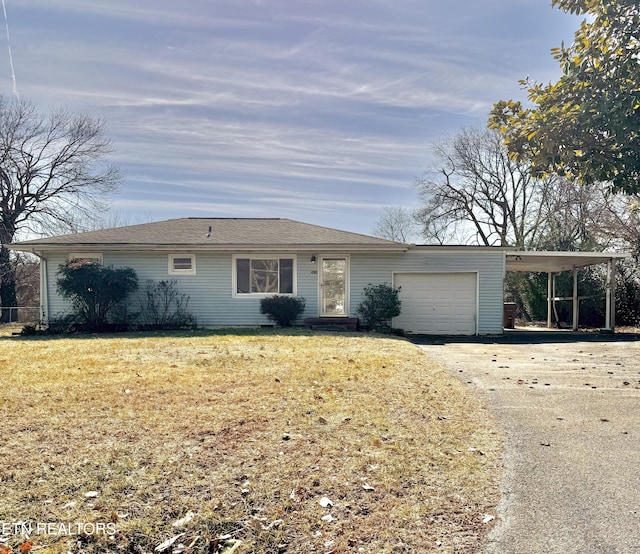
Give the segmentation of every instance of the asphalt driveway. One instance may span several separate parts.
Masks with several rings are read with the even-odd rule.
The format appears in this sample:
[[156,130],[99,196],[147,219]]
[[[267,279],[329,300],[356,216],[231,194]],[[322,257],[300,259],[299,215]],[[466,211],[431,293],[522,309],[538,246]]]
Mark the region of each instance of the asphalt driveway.
[[640,342],[624,336],[550,335],[477,341],[417,340],[428,355],[445,363],[453,373],[484,395],[491,409],[506,430],[507,438],[502,486],[502,497],[484,554],[579,554],[640,553]]

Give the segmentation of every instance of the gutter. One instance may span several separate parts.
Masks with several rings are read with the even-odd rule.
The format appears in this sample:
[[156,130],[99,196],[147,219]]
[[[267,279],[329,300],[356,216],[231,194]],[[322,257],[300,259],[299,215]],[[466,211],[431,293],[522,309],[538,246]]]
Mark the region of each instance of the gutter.
[[298,252],[302,251],[329,252],[406,252],[411,249],[411,245],[400,244],[396,245],[346,244],[315,244],[311,243],[299,244],[286,244],[282,245],[274,244],[257,245],[253,244],[228,244],[214,245],[192,244],[123,244],[75,243],[42,243],[34,245],[15,243],[7,246],[10,250],[28,252],[38,255],[44,249],[51,252],[87,251],[114,252],[130,252],[134,251],[155,252],[174,252],[178,251],[211,252],[235,252],[239,251],[248,252]]

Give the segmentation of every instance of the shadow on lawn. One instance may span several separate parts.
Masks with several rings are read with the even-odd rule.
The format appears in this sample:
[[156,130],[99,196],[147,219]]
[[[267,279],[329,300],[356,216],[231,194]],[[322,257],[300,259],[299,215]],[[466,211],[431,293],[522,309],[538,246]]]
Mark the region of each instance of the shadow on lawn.
[[379,334],[361,331],[318,331],[299,326],[284,328],[270,326],[260,327],[229,327],[209,329],[204,328],[171,330],[132,330],[94,333],[89,332],[39,333],[24,336],[20,332],[23,326],[12,324],[0,324],[0,341],[14,340],[27,341],[44,341],[66,339],[88,340],[113,338],[124,339],[157,338],[181,338],[227,336],[317,336],[356,337],[364,336],[402,340],[407,340],[415,344],[424,344],[443,345],[453,343],[486,344],[539,344],[589,342],[631,342],[640,340],[640,332],[619,332],[613,333],[597,330],[570,331],[556,330],[546,330],[534,331],[517,329],[507,330],[501,335],[464,336],[448,335],[411,335],[401,336],[390,334]]
[[555,331],[543,330],[539,331],[517,330],[505,330],[504,334],[500,335],[466,336],[430,335],[408,335],[408,339],[415,344],[424,344],[443,345],[453,343],[488,344],[539,344],[562,343],[593,342],[630,342],[640,340],[640,333],[628,332],[613,333],[605,331],[592,330],[578,331]]
[[176,338],[210,337],[223,336],[310,336],[361,337],[365,336],[387,338],[401,338],[393,335],[382,335],[366,332],[336,331],[323,331],[313,330],[298,326],[289,328],[282,328],[270,326],[260,327],[229,327],[210,329],[203,328],[171,330],[131,330],[111,332],[65,332],[55,333],[39,332],[35,334],[24,335],[20,333],[22,327],[10,324],[0,325],[0,341],[46,341],[66,339],[88,340],[105,339]]

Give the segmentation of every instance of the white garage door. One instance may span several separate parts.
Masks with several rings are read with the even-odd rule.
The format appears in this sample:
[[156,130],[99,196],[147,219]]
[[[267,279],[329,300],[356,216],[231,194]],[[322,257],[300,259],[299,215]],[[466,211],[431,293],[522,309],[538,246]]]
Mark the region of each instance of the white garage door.
[[394,276],[394,285],[401,288],[399,296],[402,301],[400,316],[393,319],[393,326],[415,334],[435,334],[472,335],[476,333],[476,319],[477,305],[476,301],[477,275],[473,273],[399,273]]

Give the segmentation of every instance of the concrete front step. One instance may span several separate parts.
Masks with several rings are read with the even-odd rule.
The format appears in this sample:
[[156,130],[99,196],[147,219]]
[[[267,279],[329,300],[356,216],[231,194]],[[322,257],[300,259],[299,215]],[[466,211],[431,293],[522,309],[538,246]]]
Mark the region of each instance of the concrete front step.
[[304,320],[305,327],[316,330],[337,331],[357,331],[359,327],[359,322],[358,318],[338,317],[321,317],[317,318],[308,318]]

